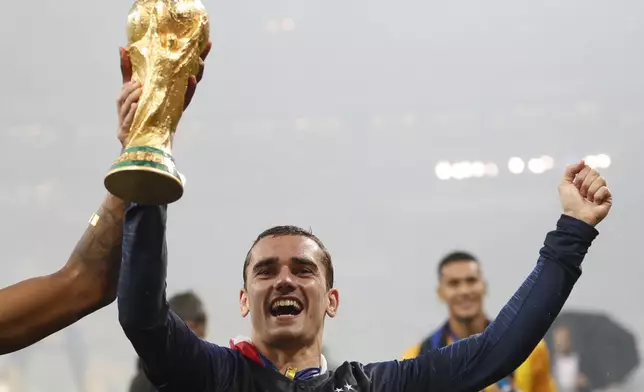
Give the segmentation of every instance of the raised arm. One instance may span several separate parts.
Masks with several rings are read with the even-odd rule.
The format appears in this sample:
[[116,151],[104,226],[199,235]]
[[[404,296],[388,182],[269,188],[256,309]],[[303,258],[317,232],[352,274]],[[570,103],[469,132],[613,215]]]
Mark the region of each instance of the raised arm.
[[[173,390],[208,391],[213,392],[227,389],[234,364],[233,353],[229,350],[204,341],[197,337],[180,318],[169,309],[165,294],[167,269],[166,228],[166,218],[167,206],[147,206],[132,204],[126,210],[123,228],[123,255],[121,272],[118,285],[118,307],[120,324],[141,360],[143,369],[149,379],[157,388]],[[140,94],[140,86],[131,81],[131,65],[125,49],[121,49],[121,69],[123,77],[123,90],[117,102],[120,122],[119,139],[122,143],[126,140]],[[190,102],[198,82],[203,74],[203,60],[199,74],[190,79],[186,96],[186,105]],[[206,57],[210,48],[210,43],[201,58]]]
[[171,389],[179,387],[192,391],[214,391],[223,390],[228,383],[234,361],[232,352],[202,340],[194,334],[184,322],[170,310],[165,296],[167,261],[167,252],[165,239],[166,221],[166,206],[144,206],[133,204],[126,209],[123,238],[123,257],[118,289],[118,300],[119,320],[124,331],[140,358],[145,372],[152,383],[159,388],[166,386]]
[[606,216],[612,202],[610,193],[606,187],[604,179],[593,170],[581,163],[568,168],[560,189],[564,213],[559,220],[555,231],[548,233],[535,268],[493,322],[483,333],[409,360],[378,363],[366,367],[376,377],[388,380],[389,390],[411,391],[454,392],[479,391],[513,372],[531,353],[543,337],[563,306],[581,272],[581,263],[597,232],[593,227]]
[[0,290],[0,354],[16,351],[32,344],[66,327],[92,312],[115,301],[116,285],[121,258],[122,220],[124,207],[122,201],[108,194],[98,210],[92,217],[88,227],[63,268],[53,274],[29,279]]

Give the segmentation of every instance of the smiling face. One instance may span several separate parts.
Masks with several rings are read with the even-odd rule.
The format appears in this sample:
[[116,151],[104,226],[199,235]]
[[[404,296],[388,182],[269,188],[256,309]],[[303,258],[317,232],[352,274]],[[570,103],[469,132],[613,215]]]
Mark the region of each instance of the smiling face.
[[259,240],[250,251],[247,268],[245,268],[246,286],[240,293],[240,308],[243,317],[250,313],[253,333],[253,341],[260,341],[271,347],[289,348],[305,346],[321,340],[325,315],[334,317],[339,303],[338,290],[328,288],[325,252],[313,239],[300,235],[281,235],[279,236],[267,236]]
[[440,297],[448,306],[451,316],[461,322],[466,323],[471,322],[483,312],[483,300],[486,293],[486,285],[481,272],[479,263],[474,260],[467,260],[465,259],[452,261],[442,267],[438,292]]

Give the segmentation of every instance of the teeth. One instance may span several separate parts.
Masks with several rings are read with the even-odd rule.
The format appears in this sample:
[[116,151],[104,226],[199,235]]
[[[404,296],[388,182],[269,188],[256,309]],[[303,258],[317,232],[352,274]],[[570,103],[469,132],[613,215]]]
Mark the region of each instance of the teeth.
[[272,309],[275,309],[279,307],[293,306],[294,307],[298,310],[300,310],[300,306],[298,302],[293,300],[277,300],[279,301],[275,301],[272,305]]

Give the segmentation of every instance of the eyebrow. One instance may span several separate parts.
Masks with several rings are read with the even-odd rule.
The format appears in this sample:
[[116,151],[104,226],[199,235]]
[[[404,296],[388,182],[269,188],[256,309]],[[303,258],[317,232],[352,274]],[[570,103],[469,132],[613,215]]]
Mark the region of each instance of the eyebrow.
[[[253,267],[253,271],[270,266],[279,262],[279,259],[276,257],[270,257],[257,261]],[[307,258],[301,257],[291,257],[291,263],[301,266],[307,266],[313,268],[317,270],[318,269],[317,265],[314,261]]]
[[442,275],[441,280],[444,280],[450,282],[458,281],[476,279],[480,279],[480,276],[474,275],[466,275],[468,276],[458,277],[449,277],[443,276]]
[[297,257],[293,257],[292,259],[291,257],[291,262],[296,265],[305,266],[307,266],[313,268],[317,270],[318,268],[317,264],[314,261],[307,258]]
[[269,266],[278,262],[278,258],[274,257],[270,258],[268,258],[257,261],[253,267],[253,271],[255,271],[261,268]]

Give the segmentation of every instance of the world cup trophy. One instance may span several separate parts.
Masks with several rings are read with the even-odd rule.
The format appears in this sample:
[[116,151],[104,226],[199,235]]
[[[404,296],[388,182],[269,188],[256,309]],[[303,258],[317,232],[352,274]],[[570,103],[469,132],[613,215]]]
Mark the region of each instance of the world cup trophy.
[[198,73],[200,61],[200,55],[206,47],[209,39],[209,19],[201,0],[136,0],[129,13],[127,23],[128,53],[131,60],[134,80],[140,82],[142,90],[138,105],[123,152],[112,165],[104,180],[105,186],[110,193],[124,200],[149,205],[170,204],[183,196],[183,180],[176,168],[171,152],[173,139],[184,109],[184,103],[189,77]]

